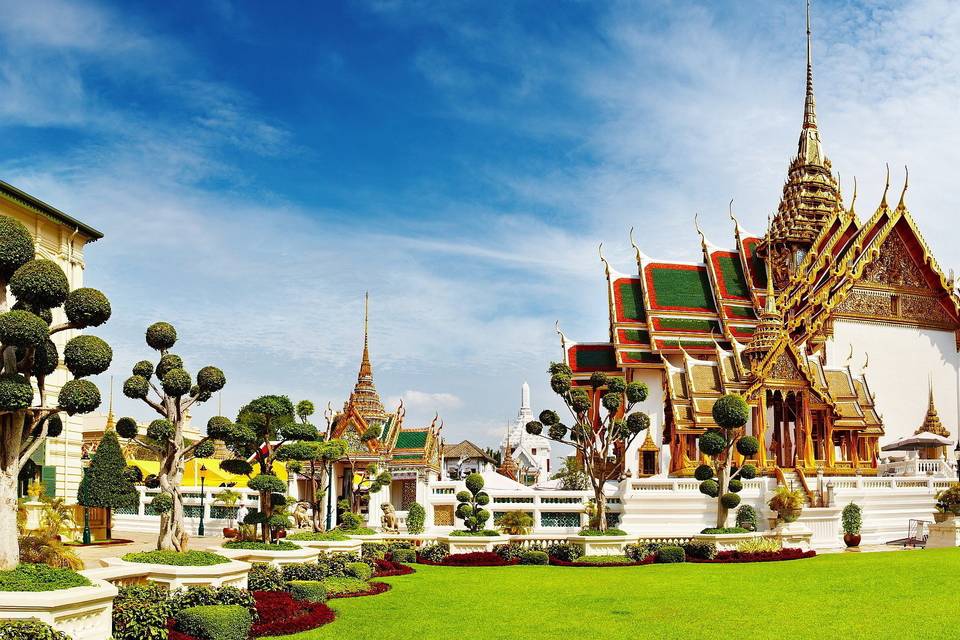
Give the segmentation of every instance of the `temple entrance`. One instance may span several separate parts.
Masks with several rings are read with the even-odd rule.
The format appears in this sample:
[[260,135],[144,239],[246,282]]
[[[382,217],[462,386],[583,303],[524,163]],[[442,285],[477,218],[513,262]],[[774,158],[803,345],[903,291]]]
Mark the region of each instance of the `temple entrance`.
[[792,391],[784,392],[780,390],[767,391],[768,423],[765,443],[769,462],[781,467],[795,467],[798,455],[802,455],[802,448],[803,444],[799,428],[800,422],[799,417],[802,411],[802,398],[800,393]]

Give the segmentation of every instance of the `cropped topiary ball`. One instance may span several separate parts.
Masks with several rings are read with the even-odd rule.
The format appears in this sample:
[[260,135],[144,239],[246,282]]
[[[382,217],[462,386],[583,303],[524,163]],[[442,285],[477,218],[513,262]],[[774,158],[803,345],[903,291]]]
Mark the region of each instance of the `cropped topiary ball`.
[[207,427],[207,434],[212,438],[219,440],[226,440],[231,434],[233,429],[233,425],[229,419],[223,416],[213,416],[208,420]]
[[[59,356],[57,348],[53,340],[47,339],[44,343],[36,347],[34,351],[34,358],[32,374],[38,377],[45,377],[51,375],[56,369],[59,363]],[[17,349],[17,356],[18,360],[23,358],[26,354],[26,348],[21,347]]]
[[752,479],[756,477],[757,473],[757,469],[754,465],[746,464],[741,467],[740,476],[744,479]]
[[560,421],[559,415],[554,411],[549,409],[542,411],[539,415],[539,421],[543,424],[548,426],[556,424]]
[[98,337],[91,335],[81,335],[71,339],[64,348],[64,360],[65,364],[72,374],[78,378],[101,373],[108,369],[112,360],[112,349],[105,341]]
[[568,429],[566,426],[561,423],[549,426],[548,435],[550,439],[557,441],[563,440],[566,437]]
[[607,375],[602,372],[593,372],[590,377],[590,384],[594,389],[599,388],[605,386],[607,382]]
[[581,388],[579,388],[572,391],[570,395],[570,404],[575,412],[580,413],[587,411],[591,408],[592,404],[590,398],[585,390]]
[[700,451],[705,454],[711,456],[715,456],[721,453],[727,447],[727,442],[724,436],[716,430],[710,430],[700,435],[699,440]]
[[64,304],[64,310],[68,320],[79,328],[95,327],[104,324],[110,317],[112,312],[110,302],[102,292],[91,288],[79,288],[69,293]]
[[480,491],[475,495],[475,500],[478,505],[484,506],[490,503],[490,496],[486,492]]
[[713,406],[712,413],[714,420],[720,428],[730,429],[743,427],[749,419],[750,415],[750,410],[749,406],[743,397],[737,394],[727,394],[716,401]]
[[6,375],[0,375],[0,410],[10,411],[14,411],[26,408],[31,405],[33,398],[33,388],[25,377],[19,374],[8,374]]
[[556,393],[561,395],[567,393],[571,387],[571,378],[569,375],[562,373],[557,373],[552,376],[550,382],[552,390]]
[[69,283],[63,269],[53,261],[44,259],[35,259],[26,263],[15,271],[9,281],[10,290],[19,301],[42,308],[53,308],[61,306],[65,301],[69,292]]
[[0,278],[7,281],[16,270],[33,259],[36,251],[32,236],[24,224],[13,218],[6,216],[0,216]]
[[728,492],[721,496],[720,501],[723,506],[728,509],[733,509],[737,507],[740,503],[741,499],[739,495],[735,493]]
[[220,468],[224,471],[236,475],[248,475],[252,473],[253,469],[251,464],[245,460],[241,459],[229,459],[220,461]]
[[47,430],[47,437],[55,438],[61,435],[63,430],[63,424],[62,420],[58,414],[53,414],[40,423],[37,427],[42,428],[45,422]]
[[146,398],[150,389],[150,385],[148,380],[142,376],[134,375],[129,378],[124,382],[123,391],[124,395],[130,398],[137,399],[141,399]]
[[209,440],[206,440],[198,445],[194,451],[194,456],[197,458],[209,458],[213,456],[215,452],[215,446],[213,442]]
[[177,337],[177,333],[174,327],[170,324],[166,322],[156,322],[148,327],[145,334],[147,345],[156,350],[161,351],[169,349],[176,343]]
[[146,433],[147,437],[157,442],[166,442],[174,435],[174,428],[172,423],[165,419],[158,419],[153,421],[148,425]]
[[197,384],[202,392],[214,393],[222,389],[226,383],[226,379],[224,373],[219,368],[211,366],[207,366],[200,369],[197,375]]
[[122,438],[127,439],[134,438],[138,433],[138,426],[135,420],[130,417],[122,417],[117,422],[115,427],[118,435]]
[[132,370],[133,375],[140,376],[148,380],[150,379],[154,372],[154,366],[149,360],[142,360],[135,364]]
[[470,492],[474,494],[478,493],[484,487],[484,481],[482,475],[478,473],[471,473],[465,480],[465,485]]
[[473,507],[467,503],[463,502],[457,505],[455,514],[459,518],[465,520],[473,515]]
[[287,488],[286,483],[275,475],[265,474],[261,474],[248,481],[248,487],[253,490],[268,493],[284,493]]
[[700,492],[710,497],[717,497],[719,494],[719,485],[715,480],[709,479],[701,482],[698,488]]
[[28,311],[22,310],[13,310],[0,315],[0,343],[9,346],[14,346],[27,348],[41,346],[49,338],[49,329],[46,322],[38,316]]
[[602,397],[601,402],[608,412],[613,413],[617,411],[621,404],[621,396],[616,393],[607,393]]
[[541,435],[543,430],[543,423],[533,420],[526,423],[525,428],[526,432],[532,435]]
[[169,493],[163,492],[155,495],[150,504],[152,511],[158,514],[162,514],[170,512],[173,508],[173,498]]
[[190,391],[192,384],[192,380],[189,373],[183,369],[177,368],[169,371],[162,377],[162,385],[166,394],[173,397],[177,397],[185,395]]
[[621,377],[609,377],[607,381],[607,388],[609,392],[620,393],[624,392],[626,388],[626,384],[625,380]]
[[743,484],[741,480],[734,478],[729,481],[728,486],[729,491],[736,493],[738,493],[743,489]]
[[53,315],[51,310],[47,308],[38,307],[34,305],[27,304],[17,301],[10,310],[27,311],[41,318],[47,326],[51,325],[53,319]]
[[629,432],[635,434],[647,429],[650,425],[650,418],[648,414],[641,412],[634,412],[627,416],[626,424]]
[[155,372],[157,377],[162,380],[169,371],[179,368],[184,368],[183,359],[174,354],[164,354],[160,359],[156,367]]
[[755,455],[759,452],[760,444],[758,439],[752,436],[742,436],[737,442],[736,447],[738,452],[745,457],[749,458]]
[[88,380],[70,380],[62,387],[58,397],[59,406],[69,415],[89,413],[101,405],[101,396],[99,390],[95,384]]
[[698,466],[695,471],[694,476],[697,480],[702,481],[708,480],[714,477],[714,472],[712,468],[708,465],[703,464]]
[[649,389],[645,382],[631,382],[626,387],[625,393],[628,401],[633,404],[645,401],[648,397]]

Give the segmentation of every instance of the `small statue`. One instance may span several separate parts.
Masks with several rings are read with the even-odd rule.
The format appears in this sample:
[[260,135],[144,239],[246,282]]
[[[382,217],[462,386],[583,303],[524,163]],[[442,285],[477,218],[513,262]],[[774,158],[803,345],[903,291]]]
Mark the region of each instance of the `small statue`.
[[308,512],[309,505],[305,502],[298,502],[292,514],[296,528],[307,528],[311,526],[310,518]]
[[399,521],[393,506],[389,503],[383,503],[381,507],[383,514],[381,518],[381,528],[384,533],[399,533]]

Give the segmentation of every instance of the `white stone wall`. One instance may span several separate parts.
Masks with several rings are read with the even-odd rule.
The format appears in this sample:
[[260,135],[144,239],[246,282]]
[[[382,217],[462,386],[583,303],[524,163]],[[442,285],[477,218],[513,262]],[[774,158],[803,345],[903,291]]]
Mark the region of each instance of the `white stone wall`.
[[932,374],[936,407],[942,422],[955,439],[960,418],[960,406],[958,402],[958,356],[955,337],[952,332],[842,320],[834,323],[834,337],[827,344],[827,366],[845,366],[852,344],[854,353],[849,365],[854,375],[860,375],[865,359],[865,354],[869,354],[869,365],[865,373],[869,387],[876,397],[876,407],[884,422],[885,436],[880,440],[882,444],[913,434],[922,423],[927,410],[928,398],[928,375]]
[[[660,446],[660,472],[666,474],[669,467],[669,447],[661,444],[665,419],[664,412],[664,396],[662,380],[662,374],[661,370],[643,369],[634,371],[631,381],[643,382],[647,384],[649,391],[647,400],[637,406],[637,410],[645,412],[651,417],[650,432],[654,442]],[[638,450],[645,440],[646,434],[640,434],[631,445],[627,453],[627,468],[631,477],[636,477],[639,471],[639,461]]]

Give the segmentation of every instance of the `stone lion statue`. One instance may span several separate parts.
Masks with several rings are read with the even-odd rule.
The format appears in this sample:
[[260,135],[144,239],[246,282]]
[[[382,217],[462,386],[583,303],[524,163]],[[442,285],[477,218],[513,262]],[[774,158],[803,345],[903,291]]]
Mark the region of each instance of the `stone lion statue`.
[[381,508],[383,512],[381,519],[381,527],[383,532],[392,533],[399,533],[399,521],[397,517],[393,506],[389,503],[381,504]]
[[309,504],[305,502],[298,502],[295,508],[291,514],[294,520],[296,528],[307,528],[311,526],[310,518],[308,512]]

